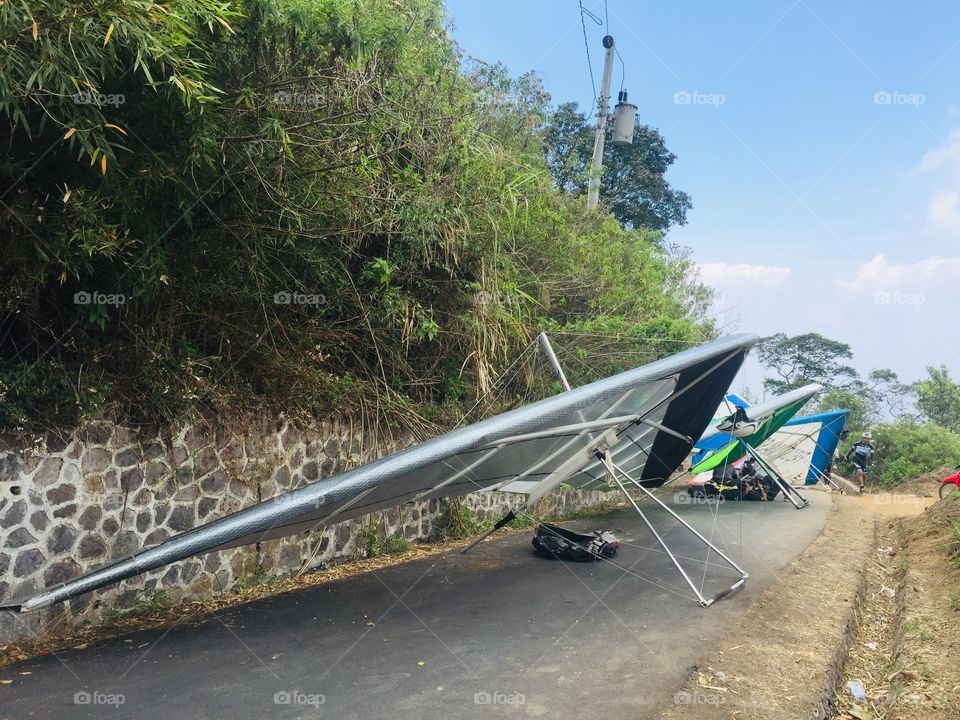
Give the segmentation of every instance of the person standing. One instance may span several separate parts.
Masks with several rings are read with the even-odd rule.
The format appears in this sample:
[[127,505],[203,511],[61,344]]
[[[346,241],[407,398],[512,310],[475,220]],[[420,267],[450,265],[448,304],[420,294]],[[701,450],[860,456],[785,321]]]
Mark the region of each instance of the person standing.
[[870,431],[865,431],[862,436],[861,440],[854,444],[846,454],[845,459],[851,462],[857,472],[859,481],[859,492],[863,492],[866,479],[867,470],[872,462],[875,454],[875,447],[871,444],[872,436]]

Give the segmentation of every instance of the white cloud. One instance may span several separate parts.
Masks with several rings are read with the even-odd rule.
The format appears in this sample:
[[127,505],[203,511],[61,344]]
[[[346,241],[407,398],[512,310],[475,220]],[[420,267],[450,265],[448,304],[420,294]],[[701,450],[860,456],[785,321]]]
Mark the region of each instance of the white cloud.
[[744,263],[732,265],[725,262],[699,264],[701,277],[705,284],[716,287],[726,287],[743,283],[753,283],[767,287],[780,286],[791,274],[793,268],[782,266],[754,265]]
[[928,204],[927,218],[932,226],[955,236],[960,236],[960,193],[953,191],[941,190],[933,193]]
[[928,200],[927,221],[932,228],[953,237],[960,237],[960,130],[956,129],[951,132],[947,141],[939,147],[925,153],[915,170],[916,174],[945,173],[949,175],[944,188],[934,191]]
[[911,263],[898,264],[889,262],[884,255],[878,255],[859,267],[851,280],[838,280],[837,284],[853,292],[885,290],[895,290],[917,292],[949,287],[953,288],[960,273],[960,256],[950,257],[933,256]]
[[947,141],[941,146],[925,153],[915,172],[920,173],[925,173],[943,169],[960,170],[960,130],[956,129],[951,132]]

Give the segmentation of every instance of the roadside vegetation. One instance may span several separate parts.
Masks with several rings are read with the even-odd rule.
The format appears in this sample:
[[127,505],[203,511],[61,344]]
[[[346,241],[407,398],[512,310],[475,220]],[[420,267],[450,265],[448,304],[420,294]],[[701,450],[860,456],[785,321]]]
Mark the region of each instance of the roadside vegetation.
[[[770,373],[763,385],[769,393],[782,393],[816,381],[826,388],[812,407],[805,408],[802,412],[820,412],[840,408],[850,410],[847,423],[851,435],[840,449],[842,457],[859,438],[864,430],[871,430],[876,451],[875,461],[869,474],[873,481],[885,490],[935,471],[942,471],[944,477],[960,463],[960,385],[952,379],[946,367],[927,367],[927,377],[912,384],[903,384],[893,370],[881,368],[872,370],[864,377],[848,363],[854,356],[849,345],[814,333],[792,337],[780,334],[763,339],[757,354]],[[841,475],[850,468],[842,461],[838,469]]]
[[554,107],[533,73],[513,79],[505,68],[465,58],[447,35],[441,0],[185,0],[171,5],[132,0],[114,2],[35,0],[0,4],[0,35],[5,55],[0,81],[0,121],[5,145],[0,180],[5,221],[0,228],[0,427],[33,431],[99,417],[135,424],[161,423],[191,412],[220,414],[266,410],[357,413],[431,433],[470,407],[499,381],[508,398],[534,399],[554,390],[541,376],[504,373],[541,328],[551,330],[591,360],[570,369],[579,380],[593,379],[684,348],[716,334],[706,314],[710,299],[685,252],[666,241],[664,231],[685,221],[691,200],[663,179],[674,158],[655,129],[641,126],[629,156],[607,159],[630,170],[614,184],[628,204],[604,197],[609,210],[585,210],[586,122],[573,106]]

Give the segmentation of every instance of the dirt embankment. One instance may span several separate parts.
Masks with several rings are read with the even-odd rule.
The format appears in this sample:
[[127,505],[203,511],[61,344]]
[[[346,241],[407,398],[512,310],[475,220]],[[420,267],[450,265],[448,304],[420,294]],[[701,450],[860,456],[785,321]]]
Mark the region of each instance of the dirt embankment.
[[[867,570],[867,600],[844,674],[844,681],[837,690],[833,719],[954,720],[960,716],[960,681],[957,676],[957,663],[960,658],[960,502],[949,497],[927,507],[923,513],[910,518],[882,517],[878,523],[878,556]],[[936,489],[935,478],[921,478],[911,483],[917,490]],[[859,701],[853,697],[853,691],[863,692]]]
[[[674,705],[663,710],[662,717],[692,719],[782,720],[860,716],[845,714],[851,707],[865,718],[896,717],[876,714],[868,703],[855,703],[845,686],[850,672],[861,672],[859,650],[892,659],[901,647],[894,620],[896,607],[904,602],[903,590],[898,594],[898,573],[910,577],[903,569],[897,531],[902,518],[914,517],[918,527],[926,527],[926,514],[920,515],[934,499],[900,493],[833,496],[833,509],[824,533],[785,571],[780,581],[737,617],[724,617],[730,628],[726,645],[706,656],[692,672],[688,684],[677,693]],[[893,671],[893,664],[881,682],[867,683],[869,692],[885,695],[894,684],[904,699],[912,694],[908,686],[886,679]],[[877,617],[890,618],[889,633],[874,632]],[[865,628],[878,637],[865,641]],[[877,643],[868,650],[863,643]]]

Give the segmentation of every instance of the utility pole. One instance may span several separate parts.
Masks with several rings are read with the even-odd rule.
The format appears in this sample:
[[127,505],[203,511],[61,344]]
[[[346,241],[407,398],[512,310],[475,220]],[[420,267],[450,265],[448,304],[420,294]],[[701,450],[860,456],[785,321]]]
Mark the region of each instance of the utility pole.
[[606,35],[601,42],[606,50],[600,95],[598,101],[597,124],[588,189],[587,204],[588,209],[594,209],[598,204],[606,128],[609,115],[608,105],[610,97],[610,86],[615,53],[613,36]]

